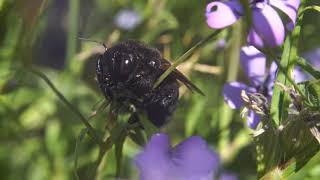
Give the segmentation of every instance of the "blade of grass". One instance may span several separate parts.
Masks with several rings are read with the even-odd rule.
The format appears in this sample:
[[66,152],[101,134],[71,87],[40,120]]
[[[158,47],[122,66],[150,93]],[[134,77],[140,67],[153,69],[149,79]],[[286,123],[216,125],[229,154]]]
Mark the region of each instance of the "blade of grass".
[[[67,54],[66,58],[68,62],[69,61],[75,56],[77,45],[78,28],[79,22],[79,11],[80,1],[78,0],[70,0],[69,3],[68,25],[67,44]],[[69,68],[70,68],[69,66],[71,62],[69,62],[68,67]]]
[[[270,109],[273,122],[273,124],[277,127],[279,127],[283,118],[284,118],[286,111],[285,102],[287,98],[286,99],[286,94],[280,86],[275,86],[273,90],[273,94],[271,104],[271,109]],[[290,36],[288,36],[285,41],[284,45],[284,49],[279,66],[285,68],[284,71],[279,71],[277,75],[276,81],[277,81],[285,85],[287,84],[286,72],[287,73],[288,73],[288,69],[290,58],[291,44],[291,40]]]
[[300,57],[297,60],[296,58],[296,63],[305,71],[307,72],[315,78],[318,79],[320,79],[320,72],[314,68],[311,64],[307,62],[304,58]]
[[74,176],[75,176],[77,180],[80,180],[80,178],[77,172],[78,164],[78,153],[79,149],[78,151],[81,142],[85,136],[85,135],[87,132],[87,128],[83,129],[82,129],[77,139],[76,138],[76,142],[74,154]]
[[86,118],[82,115],[80,111],[69,102],[63,95],[54,85],[47,76],[43,73],[34,69],[29,69],[29,73],[30,72],[43,80],[47,83],[47,84],[58,97],[67,107],[79,117],[83,124],[87,127],[88,131],[88,135],[98,144],[102,147],[103,143],[101,139],[97,136],[96,132],[92,126],[90,124]]
[[[292,33],[292,34],[288,35],[284,43],[283,52],[280,63],[276,62],[280,70],[277,76],[277,81],[287,86],[291,84],[293,85],[301,96],[304,97],[304,95],[291,77],[291,74],[293,70],[295,61],[294,57],[298,57],[298,53],[299,41],[301,29],[301,23],[303,19],[303,16],[300,16],[298,20],[297,24]],[[281,125],[281,121],[286,120],[288,116],[288,109],[290,102],[290,97],[288,93],[282,90],[280,86],[275,86],[273,92],[271,104],[271,114],[273,121],[273,123],[277,126]],[[301,5],[299,10],[303,9],[303,5]]]
[[[241,38],[242,34],[242,24],[238,23],[233,26],[232,39],[232,45],[229,50],[230,51],[226,54],[230,54],[229,59],[228,70],[226,75],[227,77],[227,82],[233,81],[237,79],[238,74],[239,70],[240,56]],[[223,152],[222,153],[221,155],[222,159],[227,159],[229,154],[228,155],[226,150],[229,146],[230,142],[230,132],[229,128],[228,128],[232,120],[234,111],[225,103],[223,99],[221,99],[222,102],[221,107],[219,110],[220,117],[219,122],[219,128],[220,134],[218,146],[219,150],[219,152]]]
[[204,39],[199,42],[191,48],[185,53],[176,60],[174,62],[169,69],[165,71],[159,78],[156,82],[153,87],[154,88],[158,87],[165,78],[180,64],[184,61],[194,52],[201,47],[212,38],[215,37],[220,34],[221,31],[222,33],[222,30],[217,30],[215,31]]

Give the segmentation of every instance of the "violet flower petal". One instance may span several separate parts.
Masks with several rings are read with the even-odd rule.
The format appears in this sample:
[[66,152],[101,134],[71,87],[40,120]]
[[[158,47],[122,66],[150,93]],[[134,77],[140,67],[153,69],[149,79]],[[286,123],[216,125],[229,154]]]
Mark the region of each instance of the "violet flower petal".
[[238,179],[236,175],[234,173],[228,172],[223,172],[220,176],[219,180],[237,180]]
[[253,46],[245,46],[241,48],[240,57],[240,62],[243,69],[247,76],[255,87],[256,87],[262,84],[264,80],[265,76],[266,66],[266,56]]
[[235,109],[240,109],[243,105],[244,103],[242,99],[241,98],[241,91],[244,90],[249,92],[253,92],[257,91],[255,89],[244,84],[239,82],[231,82],[225,84],[223,90],[223,94],[225,102],[229,105],[230,108]]
[[262,38],[266,45],[270,47],[276,47],[280,45],[284,42],[285,32],[284,26],[280,17],[276,11],[270,6],[266,4],[263,8],[253,8],[252,14],[253,22],[253,26],[258,35]]
[[219,165],[219,160],[218,155],[211,150],[203,139],[199,137],[195,136],[189,138],[185,140],[172,149],[171,147],[169,137],[165,134],[161,133],[152,136],[150,142],[146,146],[143,152],[137,155],[135,159],[135,163],[138,168],[140,172],[140,176],[141,180],[188,180],[196,180],[200,179],[207,180],[211,180],[214,174],[217,170]]
[[260,120],[260,116],[253,111],[251,110],[249,110],[247,117],[247,123],[248,127],[250,127],[252,129],[256,129],[258,124],[259,124]]
[[314,48],[316,49],[312,49],[312,50],[307,52],[303,54],[303,57],[311,63],[316,69],[320,70],[320,48]]
[[206,14],[207,22],[208,26],[214,29],[219,29],[224,28],[233,24],[237,21],[240,17],[239,13],[242,11],[242,6],[237,2],[239,1],[223,2],[216,1],[209,3],[206,8]]
[[172,172],[173,165],[171,162],[169,155],[169,151],[171,147],[169,137],[165,134],[155,134],[157,135],[153,135],[151,139],[144,149],[143,153],[139,154],[135,157],[135,163],[138,168],[140,171],[140,176],[141,180],[146,180],[151,179],[160,180],[167,179],[167,177],[171,176]]
[[257,33],[254,29],[255,28],[251,28],[247,37],[247,41],[249,45],[253,45],[253,46],[262,48],[264,47],[264,43],[260,36]]
[[309,80],[310,78],[311,80],[311,76],[309,75],[305,72],[298,66],[296,67],[295,67],[292,73],[293,78],[296,84],[297,83],[298,83]]
[[131,10],[125,9],[118,12],[115,17],[115,23],[118,27],[123,29],[126,30],[131,30],[133,29],[140,24],[142,20],[142,16],[138,14],[138,12],[134,10]]
[[200,177],[205,177],[211,179],[218,168],[219,163],[219,159],[217,154],[210,150],[210,149],[206,143],[203,139],[197,136],[192,136],[194,137],[190,137],[179,144],[171,151],[172,161],[177,167],[178,177],[185,177],[186,180],[188,179],[193,180],[200,179]]
[[300,4],[300,0],[269,0],[269,3],[273,6],[277,8],[287,15],[290,19],[290,24],[289,22],[286,26],[288,30],[292,31],[296,22],[297,14],[298,9]]

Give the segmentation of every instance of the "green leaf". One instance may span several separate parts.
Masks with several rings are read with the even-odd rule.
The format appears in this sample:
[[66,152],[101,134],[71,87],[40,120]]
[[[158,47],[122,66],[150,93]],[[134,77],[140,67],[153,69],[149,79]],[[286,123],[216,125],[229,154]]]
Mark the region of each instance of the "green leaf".
[[129,136],[134,142],[142,147],[146,144],[146,141],[141,129],[139,128],[135,128],[132,133],[131,131],[129,134]]
[[311,108],[315,109],[319,109],[320,107],[320,80],[309,80],[311,81],[307,81],[300,83],[299,84],[300,89],[301,89],[304,91],[306,98],[305,100],[307,105],[311,105]]
[[116,165],[116,177],[120,177],[121,173],[122,159],[123,155],[122,151],[123,153],[123,146],[125,142],[126,137],[127,135],[124,130],[122,132],[115,143],[115,149]]
[[281,136],[282,140],[284,155],[282,164],[279,166],[282,171],[282,177],[285,178],[289,176],[293,173],[297,172],[309,161],[312,156],[319,151],[319,145],[317,141],[310,131],[309,128],[305,122],[306,118],[310,113],[301,112],[299,115],[292,119],[293,120],[289,124],[284,130]]
[[320,80],[312,80],[314,81],[309,81],[307,84],[306,89],[306,93],[308,100],[315,108],[319,109],[320,107]]
[[[277,127],[280,126],[281,122],[287,115],[288,100],[288,96],[286,92],[284,92],[282,88],[279,86],[275,86],[273,90],[273,94],[271,104],[271,109],[270,109],[273,122]],[[287,69],[282,69],[282,71],[279,71],[277,75],[276,81],[277,81],[285,85],[287,84],[286,72],[288,72],[290,59],[291,45],[291,41],[290,36],[288,36],[285,41],[283,54],[281,59],[280,64],[281,67],[285,67]]]
[[315,138],[311,133],[305,121],[306,116],[311,114],[307,112],[303,112],[296,115],[292,115],[289,120],[287,124],[280,127],[277,130],[267,129],[261,134],[254,138],[256,145],[257,152],[258,172],[258,177],[266,179],[273,179],[275,178],[280,179],[289,177],[292,174],[297,172],[309,161],[312,156],[319,151],[319,146],[318,142]]
[[258,178],[260,178],[264,176],[275,167],[280,161],[280,157],[279,155],[281,151],[279,139],[279,134],[275,133],[276,132],[270,129],[266,129],[265,132],[254,138],[254,142],[256,143],[256,150],[257,156],[256,154],[257,162],[257,168]]
[[303,15],[306,11],[313,10],[318,12],[319,14],[320,12],[320,6],[314,5],[310,6],[308,6],[303,9],[299,14],[299,16]]
[[[295,177],[292,179],[301,179],[306,177],[306,175],[310,175],[310,170],[317,166],[319,167],[320,157],[320,151],[318,151],[314,156],[310,158],[308,162],[297,172],[290,173],[292,174],[288,176],[291,180],[292,177]],[[290,169],[294,169],[295,163],[292,163],[291,166],[294,167]],[[315,175],[315,177],[319,177],[319,175]],[[286,171],[287,171],[286,169],[285,173],[286,175]],[[288,169],[289,171],[289,166]]]

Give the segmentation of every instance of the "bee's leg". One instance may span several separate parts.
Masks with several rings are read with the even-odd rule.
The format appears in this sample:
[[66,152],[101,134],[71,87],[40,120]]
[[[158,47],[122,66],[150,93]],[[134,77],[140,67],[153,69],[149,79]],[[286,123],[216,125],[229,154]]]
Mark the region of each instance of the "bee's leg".
[[148,116],[151,121],[155,126],[160,127],[164,125],[172,114],[176,108],[178,100],[179,92],[179,86],[177,82],[178,81],[170,81],[172,82],[165,81],[157,88],[150,98],[146,100],[145,106],[144,109],[145,109]]

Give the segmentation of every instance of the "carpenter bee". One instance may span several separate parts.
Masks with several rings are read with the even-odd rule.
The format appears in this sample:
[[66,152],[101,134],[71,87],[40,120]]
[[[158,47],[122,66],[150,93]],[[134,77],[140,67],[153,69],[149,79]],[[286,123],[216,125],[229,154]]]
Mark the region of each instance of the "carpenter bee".
[[116,104],[117,109],[123,109],[128,112],[133,112],[132,115],[137,114],[131,109],[141,110],[145,112],[148,118],[155,126],[160,127],[166,123],[176,108],[179,95],[179,87],[178,80],[192,91],[198,92],[203,95],[202,91],[193,84],[179,71],[176,68],[157,88],[153,89],[153,86],[157,80],[171,65],[171,63],[163,58],[160,52],[156,49],[134,40],[128,40],[119,43],[110,48],[106,48],[106,51],[99,58],[96,65],[96,73],[98,82],[101,90],[106,98],[111,101],[112,104]]

